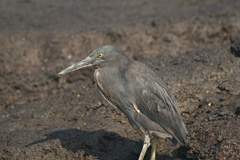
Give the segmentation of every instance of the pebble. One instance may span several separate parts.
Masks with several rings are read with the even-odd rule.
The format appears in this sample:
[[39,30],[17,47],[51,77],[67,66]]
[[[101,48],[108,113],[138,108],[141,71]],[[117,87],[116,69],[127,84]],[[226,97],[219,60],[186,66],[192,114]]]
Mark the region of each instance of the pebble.
[[231,43],[230,50],[232,54],[236,57],[240,57],[240,37],[231,37]]

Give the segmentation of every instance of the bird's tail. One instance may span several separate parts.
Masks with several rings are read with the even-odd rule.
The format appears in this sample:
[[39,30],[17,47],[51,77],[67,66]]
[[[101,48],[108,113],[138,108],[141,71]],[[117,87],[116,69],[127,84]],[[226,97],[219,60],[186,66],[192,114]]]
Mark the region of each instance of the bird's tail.
[[188,145],[188,141],[187,138],[188,132],[184,123],[182,120],[177,121],[179,122],[178,127],[176,127],[176,129],[175,133],[176,133],[174,137],[175,141],[176,139],[180,145],[184,146]]

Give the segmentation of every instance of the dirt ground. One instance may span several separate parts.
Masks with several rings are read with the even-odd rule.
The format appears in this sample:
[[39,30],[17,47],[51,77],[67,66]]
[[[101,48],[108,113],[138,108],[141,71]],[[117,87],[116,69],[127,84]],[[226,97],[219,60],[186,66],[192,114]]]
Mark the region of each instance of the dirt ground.
[[[62,69],[86,56],[90,51],[104,44],[113,44],[129,56],[148,65],[154,69],[167,84],[177,99],[189,132],[190,148],[181,148],[175,151],[174,157],[170,158],[159,149],[158,160],[172,159],[177,160],[209,160],[240,160],[240,52],[240,9],[240,1],[234,0],[180,0],[176,1],[156,0],[149,1],[145,0],[118,1],[114,0],[89,1],[65,0],[0,0],[0,160],[94,160],[135,160],[140,152],[142,143],[142,135],[130,126],[125,116],[107,104],[96,91],[96,86],[93,80],[93,69],[88,69],[73,73],[65,77],[60,78],[56,75]],[[164,143],[160,142],[159,148],[164,148]]]

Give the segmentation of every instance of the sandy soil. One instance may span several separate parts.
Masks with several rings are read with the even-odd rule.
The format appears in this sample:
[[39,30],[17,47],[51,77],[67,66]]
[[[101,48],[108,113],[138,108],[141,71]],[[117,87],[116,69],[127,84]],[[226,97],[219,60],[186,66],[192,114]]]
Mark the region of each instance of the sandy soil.
[[[175,1],[156,0],[150,1],[138,0],[126,1],[108,0],[104,1],[48,0],[17,0],[13,1],[1,0],[0,7],[0,160],[49,160],[53,159],[66,160],[78,159],[83,160],[136,160],[140,151],[142,143],[142,135],[130,126],[125,116],[107,104],[96,91],[96,87],[93,78],[93,70],[89,69],[76,72],[62,78],[57,77],[56,73],[70,64],[79,60],[84,57],[92,50],[104,44],[113,44],[134,59],[144,62],[155,70],[167,84],[177,99],[189,132],[190,148],[181,148],[175,151],[175,158],[170,158],[159,150],[157,159],[194,160],[206,159],[217,160],[235,160],[240,159],[240,64],[239,51],[240,41],[239,37],[240,25],[240,1],[232,0],[205,0],[201,1],[193,0],[187,1],[183,0]],[[164,148],[164,143],[160,142],[159,148]]]

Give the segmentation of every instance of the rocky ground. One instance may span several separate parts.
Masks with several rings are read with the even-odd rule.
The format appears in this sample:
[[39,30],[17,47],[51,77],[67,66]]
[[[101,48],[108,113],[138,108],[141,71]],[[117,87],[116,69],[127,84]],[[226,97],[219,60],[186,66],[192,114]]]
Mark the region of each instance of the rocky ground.
[[[83,160],[136,160],[140,151],[142,143],[142,135],[130,126],[125,116],[104,102],[97,92],[93,76],[93,70],[89,69],[73,73],[65,77],[59,78],[56,74],[62,69],[86,56],[90,51],[104,44],[113,44],[129,56],[148,65],[155,70],[166,83],[177,99],[189,132],[190,148],[181,148],[175,151],[174,159],[158,151],[158,159],[193,160],[207,159],[214,160],[235,160],[240,159],[240,136],[239,132],[240,122],[240,43],[239,35],[240,31],[240,2],[232,0],[189,0],[169,1],[161,0],[146,1],[142,0],[122,1],[111,0],[106,1],[46,0],[17,0],[13,1],[1,0],[0,6],[0,160],[7,160],[49,160],[53,159],[66,160],[78,159]],[[161,142],[158,148],[163,148],[165,143]]]

